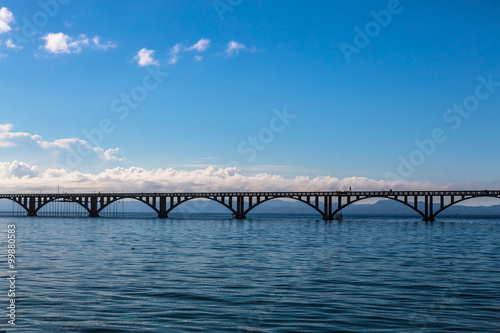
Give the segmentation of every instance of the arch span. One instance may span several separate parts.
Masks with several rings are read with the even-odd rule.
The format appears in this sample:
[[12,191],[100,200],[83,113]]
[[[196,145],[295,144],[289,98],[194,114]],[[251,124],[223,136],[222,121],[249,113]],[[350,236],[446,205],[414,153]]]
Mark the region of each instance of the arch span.
[[3,199],[9,200],[16,203],[20,206],[28,213],[29,213],[29,211],[28,207],[23,204],[22,203],[22,202],[16,200],[12,197],[1,197],[0,200]]
[[236,210],[235,210],[230,206],[224,202],[221,201],[216,199],[217,198],[210,197],[206,196],[208,197],[189,197],[176,203],[168,209],[167,208],[166,213],[167,217],[169,213],[176,208],[182,204],[186,202],[190,201],[194,199],[208,199],[216,202],[222,205],[228,209],[235,215],[237,215],[238,214]]
[[278,199],[293,199],[293,200],[301,202],[312,208],[316,211],[321,214],[321,216],[325,217],[325,213],[319,208],[319,204],[318,202],[318,207],[300,198],[291,196],[282,196],[278,197],[270,197],[261,201],[251,205],[244,211],[244,215],[248,214],[248,213],[256,207],[260,206],[262,204],[271,200]]
[[62,202],[70,202],[79,204],[82,207],[90,213],[90,211],[88,207],[87,207],[81,202],[72,197],[62,196],[54,196],[56,197],[51,197],[47,200],[44,201],[36,207],[35,211],[35,215],[36,214],[44,207],[50,203],[57,202],[58,202],[58,199],[63,199]]
[[103,210],[109,206],[114,203],[122,200],[129,199],[139,201],[145,204],[151,208],[157,213],[159,214],[160,212],[155,206],[148,202],[142,199],[142,197],[114,197],[112,200],[108,201],[97,210],[97,212],[98,214],[102,212]]
[[375,196],[365,197],[359,198],[342,205],[335,210],[334,210],[330,216],[330,219],[333,219],[335,215],[341,211],[343,209],[351,205],[352,204],[363,200],[375,198],[388,199],[401,203],[410,208],[414,211],[421,215],[421,216],[424,220],[426,218],[425,214],[413,205],[411,205],[407,202],[398,199],[394,197],[388,196],[384,196],[380,195],[382,196]]
[[485,194],[483,195],[479,195],[462,198],[447,205],[445,205],[434,213],[432,216],[434,218],[440,213],[449,208],[457,204],[458,203],[473,199],[482,198],[493,198],[500,199],[500,196],[494,195]]

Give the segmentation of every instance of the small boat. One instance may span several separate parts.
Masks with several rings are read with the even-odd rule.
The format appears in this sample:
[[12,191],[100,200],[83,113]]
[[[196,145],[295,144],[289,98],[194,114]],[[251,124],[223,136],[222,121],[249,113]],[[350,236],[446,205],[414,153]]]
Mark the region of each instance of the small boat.
[[343,220],[343,217],[342,212],[340,212],[334,215],[334,220],[341,221]]

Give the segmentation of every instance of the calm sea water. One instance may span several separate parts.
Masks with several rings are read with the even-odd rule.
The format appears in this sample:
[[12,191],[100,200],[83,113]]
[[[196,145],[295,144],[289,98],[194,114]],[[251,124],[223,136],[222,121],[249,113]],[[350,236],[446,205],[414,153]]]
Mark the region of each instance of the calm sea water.
[[[427,224],[412,218],[349,218],[341,222],[327,222],[308,216],[296,217],[256,216],[252,219],[240,221],[221,216],[202,217],[162,219],[151,218],[106,219],[74,218],[0,218],[1,260],[3,276],[7,270],[7,224],[15,224],[17,241],[16,312],[16,332],[288,332],[375,332],[456,331],[500,332],[500,219],[447,219]],[[0,329],[7,329],[8,281],[2,278],[0,294]]]

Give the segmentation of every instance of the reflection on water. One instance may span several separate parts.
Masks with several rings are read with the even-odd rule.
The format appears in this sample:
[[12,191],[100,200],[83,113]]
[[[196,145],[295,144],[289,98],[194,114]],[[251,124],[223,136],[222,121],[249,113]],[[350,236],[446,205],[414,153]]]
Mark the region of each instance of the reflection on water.
[[[6,248],[7,224],[15,223],[18,244],[16,328],[21,331],[146,332],[221,331],[287,332],[350,331],[430,331],[455,330],[500,331],[500,219],[451,219],[433,223],[424,223],[411,218],[347,219],[342,222],[326,222],[309,216],[297,217],[262,216],[244,221],[214,216],[208,217],[162,219],[151,218],[105,219],[75,218],[0,218],[3,260],[7,268]],[[7,283],[4,278],[0,299],[4,313],[1,328],[6,329]]]

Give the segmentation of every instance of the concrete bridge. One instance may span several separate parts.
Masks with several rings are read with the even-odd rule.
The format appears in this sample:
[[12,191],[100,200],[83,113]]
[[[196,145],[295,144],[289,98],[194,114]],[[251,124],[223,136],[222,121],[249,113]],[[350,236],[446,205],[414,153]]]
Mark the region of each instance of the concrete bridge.
[[79,204],[89,213],[89,217],[98,217],[101,212],[112,203],[122,200],[138,200],[147,205],[158,214],[158,218],[167,218],[169,213],[184,202],[197,199],[210,199],[226,207],[238,219],[245,219],[247,214],[253,209],[263,203],[275,199],[290,199],[299,201],[313,208],[326,220],[333,220],[336,214],[351,204],[367,199],[374,198],[391,199],[407,206],[422,216],[423,221],[434,221],[436,216],[446,209],[456,204],[473,198],[488,197],[500,198],[500,191],[478,190],[456,191],[394,191],[344,191],[322,192],[215,192],[193,193],[95,193],[31,194],[0,194],[0,199],[12,200],[26,210],[27,216],[35,216],[46,205],[52,202],[71,202]]

